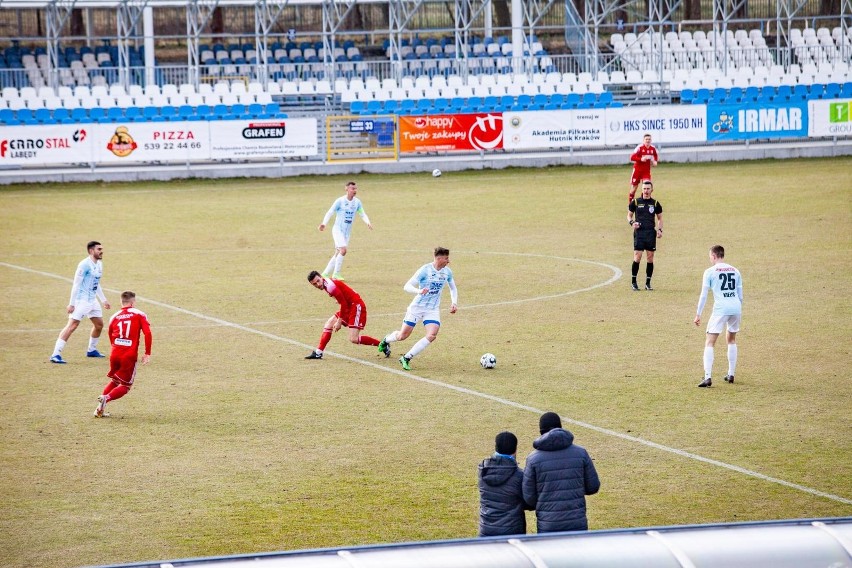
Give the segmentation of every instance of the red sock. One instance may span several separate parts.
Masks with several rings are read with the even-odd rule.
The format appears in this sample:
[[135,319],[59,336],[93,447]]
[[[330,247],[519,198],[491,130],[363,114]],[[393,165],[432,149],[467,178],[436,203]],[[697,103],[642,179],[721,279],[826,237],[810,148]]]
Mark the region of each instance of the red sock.
[[107,395],[110,401],[116,400],[124,396],[129,391],[129,387],[122,385],[118,385],[110,391]]
[[378,346],[380,343],[380,341],[376,339],[369,336],[361,335],[360,337],[359,344],[364,345]]
[[322,333],[318,347],[319,351],[324,351],[332,336],[332,330],[329,328],[324,328],[323,333]]

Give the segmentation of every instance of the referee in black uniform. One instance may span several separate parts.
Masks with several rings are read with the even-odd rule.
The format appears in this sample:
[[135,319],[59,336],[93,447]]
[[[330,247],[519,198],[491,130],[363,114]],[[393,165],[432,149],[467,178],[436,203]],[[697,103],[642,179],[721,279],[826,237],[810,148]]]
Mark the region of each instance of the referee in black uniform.
[[651,197],[653,185],[650,179],[642,180],[642,195],[629,203],[628,222],[633,229],[634,235],[634,257],[632,265],[632,288],[635,292],[640,290],[637,283],[637,277],[643,250],[647,253],[645,290],[652,291],[651,280],[654,268],[654,255],[656,248],[656,238],[662,238],[663,228],[662,214],[663,210],[662,205]]

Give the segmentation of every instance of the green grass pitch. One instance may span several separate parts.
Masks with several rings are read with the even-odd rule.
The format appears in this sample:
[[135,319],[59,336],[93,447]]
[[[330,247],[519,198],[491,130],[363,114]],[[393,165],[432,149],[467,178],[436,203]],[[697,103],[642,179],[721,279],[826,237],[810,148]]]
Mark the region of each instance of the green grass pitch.
[[[625,221],[629,166],[517,169],[458,173],[354,176],[375,231],[357,219],[343,273],[370,308],[366,333],[378,337],[398,328],[410,297],[401,287],[438,245],[450,248],[462,309],[451,316],[446,292],[441,335],[404,374],[395,359],[422,334],[422,327],[387,360],[337,334],[323,361],[304,361],[336,303],[305,281],[310,269],[322,270],[332,251],[331,235],[316,228],[350,176],[156,183],[43,185],[0,187],[0,471],[0,565],[50,567],[476,536],[478,516],[476,465],[493,450],[494,434],[506,428],[518,435],[520,462],[531,450],[540,410],[556,410],[594,459],[602,481],[601,493],[588,499],[591,529],[845,515],[852,515],[852,430],[849,380],[852,306],[848,290],[852,261],[852,158],[677,165],[664,163],[655,170],[656,197],[664,206],[665,234],[657,250],[654,292],[630,292],[631,232]],[[109,405],[110,420],[92,419],[108,363],[83,357],[89,324],[84,322],[65,348],[66,366],[48,364],[54,341],[64,323],[72,273],[90,238],[105,244],[103,285],[114,307],[123,288],[136,291],[155,331],[152,363],[141,368],[131,394]],[[714,388],[699,389],[704,333],[692,324],[709,245],[720,243],[744,276],[745,306],[736,384],[724,384],[725,346],[717,345]],[[478,360],[485,351],[497,354],[497,368],[483,371]]]

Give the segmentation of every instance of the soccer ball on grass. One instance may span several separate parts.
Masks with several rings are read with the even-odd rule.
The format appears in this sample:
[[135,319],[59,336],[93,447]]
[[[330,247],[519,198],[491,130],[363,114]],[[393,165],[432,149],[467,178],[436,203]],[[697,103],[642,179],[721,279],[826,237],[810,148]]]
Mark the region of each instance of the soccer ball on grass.
[[436,177],[440,177],[442,174],[442,173],[440,169],[434,169],[432,172],[432,176],[438,178]]
[[496,356],[490,353],[486,353],[481,356],[480,362],[481,366],[486,369],[493,369],[496,365]]

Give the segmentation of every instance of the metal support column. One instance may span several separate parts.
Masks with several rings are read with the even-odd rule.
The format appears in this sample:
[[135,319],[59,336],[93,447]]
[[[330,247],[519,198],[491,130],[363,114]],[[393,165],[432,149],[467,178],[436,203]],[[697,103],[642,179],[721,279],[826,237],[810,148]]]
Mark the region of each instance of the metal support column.
[[187,82],[198,88],[200,79],[199,41],[203,31],[207,26],[218,4],[218,0],[190,0],[186,6],[187,29]]
[[48,85],[55,90],[59,85],[59,61],[60,37],[63,29],[68,20],[76,2],[75,0],[55,0],[46,5],[46,46],[48,57]]
[[357,0],[323,0],[323,62],[325,69],[326,76],[333,84],[337,77],[338,67],[335,51],[337,47],[337,33],[345,20],[357,4]]
[[117,6],[116,20],[117,24],[117,38],[119,82],[126,90],[131,82],[130,77],[131,73],[129,55],[129,48],[131,39],[136,39],[139,35],[137,31],[137,25],[141,18],[144,10],[147,6],[149,0],[122,0]]
[[289,0],[258,0],[255,4],[255,48],[257,52],[257,63],[255,67],[255,79],[261,83],[266,90],[270,77],[269,66],[269,56],[270,48],[269,35],[283,11],[289,5]]
[[[402,61],[400,50],[403,34],[414,15],[424,3],[424,0],[391,0],[389,3],[389,56],[391,60],[392,71],[396,79],[399,81],[403,74],[403,68],[406,63]],[[459,0],[457,3],[467,1],[468,0]]]
[[523,27],[525,50],[526,53],[523,60],[526,73],[531,77],[533,73],[538,72],[539,68],[536,57],[532,50],[533,37],[536,37],[535,31],[538,25],[550,11],[552,7],[556,4],[556,0],[528,0],[522,3],[523,13]]
[[[486,14],[490,14],[490,0],[455,0],[454,35],[456,67],[456,72],[467,80],[469,66],[468,61],[473,43],[471,32],[475,21],[481,17],[485,18]],[[491,28],[490,21],[483,28]]]
[[790,32],[793,27],[793,21],[796,16],[807,4],[807,0],[777,0],[776,16],[777,58],[776,64],[782,65],[788,70],[790,65],[796,62],[791,39]]
[[714,49],[716,66],[726,75],[728,71],[729,57],[729,50],[735,46],[729,44],[728,30],[730,21],[734,18],[738,11],[746,5],[748,0],[714,0],[713,7],[713,31],[715,36]]

